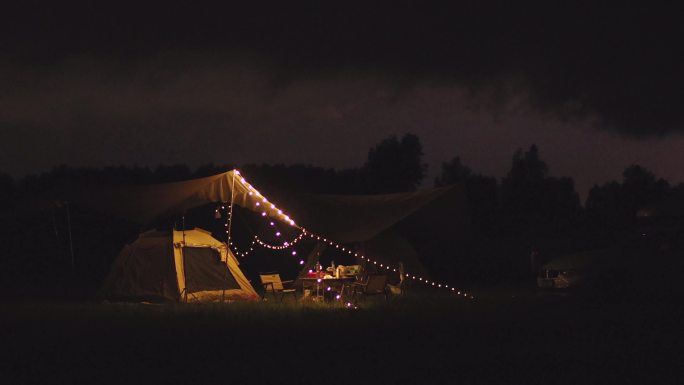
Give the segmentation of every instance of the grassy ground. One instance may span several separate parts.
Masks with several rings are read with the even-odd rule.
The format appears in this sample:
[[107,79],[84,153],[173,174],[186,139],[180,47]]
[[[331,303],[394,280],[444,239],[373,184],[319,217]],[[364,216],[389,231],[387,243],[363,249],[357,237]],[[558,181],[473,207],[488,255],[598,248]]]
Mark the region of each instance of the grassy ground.
[[164,305],[21,302],[2,305],[1,333],[3,383],[74,383],[347,384],[487,384],[682,383],[682,354],[681,311],[677,303],[586,303],[567,296],[545,295],[529,290],[514,291],[501,289],[484,292],[474,301],[417,293],[387,304],[380,300],[370,300],[354,309],[316,304],[278,304],[271,302],[194,305]]

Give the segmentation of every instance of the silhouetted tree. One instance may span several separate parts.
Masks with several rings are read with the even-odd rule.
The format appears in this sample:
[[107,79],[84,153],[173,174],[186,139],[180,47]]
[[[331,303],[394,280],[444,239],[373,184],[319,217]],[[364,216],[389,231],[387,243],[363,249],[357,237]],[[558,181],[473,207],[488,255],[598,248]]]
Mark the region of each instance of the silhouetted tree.
[[162,183],[173,182],[192,178],[192,174],[188,166],[183,164],[169,165],[171,166],[159,165],[157,166],[153,173],[153,178],[155,183]]
[[452,184],[462,185],[465,189],[470,209],[471,219],[478,230],[488,232],[494,218],[494,213],[497,208],[498,184],[496,178],[473,173],[470,169],[462,163],[459,157],[455,157],[449,162],[442,162],[442,168],[441,175],[435,179],[435,186],[440,187]]
[[14,182],[13,178],[9,175],[0,172],[0,202],[4,202],[8,201],[13,197],[14,193]]
[[368,193],[386,193],[412,191],[418,188],[426,173],[427,167],[422,161],[423,151],[419,138],[412,134],[407,134],[399,141],[396,136],[391,136],[369,150],[368,159],[363,168],[367,181]]
[[574,181],[570,178],[557,178],[548,176],[548,167],[544,161],[540,159],[539,150],[536,145],[532,145],[528,151],[524,152],[517,150],[513,157],[511,169],[502,182],[502,207],[510,225],[514,228],[519,228],[523,231],[531,231],[535,234],[557,232],[566,227],[575,220],[580,211],[579,198],[574,188]]
[[502,182],[502,204],[508,215],[519,220],[526,219],[531,219],[538,221],[538,217],[541,212],[540,202],[544,197],[544,183],[548,170],[547,164],[539,158],[539,153],[537,145],[532,145],[528,151],[524,152],[520,149],[515,152],[512,161],[511,169]]
[[586,210],[591,220],[608,236],[618,236],[635,225],[637,211],[645,206],[662,201],[674,193],[675,189],[671,189],[668,182],[663,179],[659,179],[651,172],[639,165],[633,164],[624,169],[622,183],[610,182],[600,186],[596,185],[591,188],[586,203]]
[[435,186],[440,187],[452,184],[464,184],[472,175],[471,169],[466,166],[461,162],[460,157],[456,156],[449,162],[443,162],[442,165],[441,175],[435,179]]

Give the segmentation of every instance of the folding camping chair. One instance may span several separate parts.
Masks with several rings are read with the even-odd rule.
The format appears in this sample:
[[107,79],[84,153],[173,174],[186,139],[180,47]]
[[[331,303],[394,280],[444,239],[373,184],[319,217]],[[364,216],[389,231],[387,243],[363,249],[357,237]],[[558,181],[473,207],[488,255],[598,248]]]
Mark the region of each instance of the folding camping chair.
[[[296,302],[297,299],[296,290],[293,286],[294,280],[282,281],[278,272],[270,272],[268,273],[260,273],[259,276],[264,289],[264,299],[269,291],[273,294],[275,300],[282,302],[284,298],[285,294],[293,294]],[[288,288],[285,288],[285,284],[287,284]],[[278,293],[280,296],[278,299]]]
[[385,296],[385,300],[389,299],[387,291],[387,275],[368,275],[365,281],[361,282],[356,282],[352,285],[353,289],[352,297],[355,298],[358,294],[363,295],[364,299],[368,296],[381,294]]

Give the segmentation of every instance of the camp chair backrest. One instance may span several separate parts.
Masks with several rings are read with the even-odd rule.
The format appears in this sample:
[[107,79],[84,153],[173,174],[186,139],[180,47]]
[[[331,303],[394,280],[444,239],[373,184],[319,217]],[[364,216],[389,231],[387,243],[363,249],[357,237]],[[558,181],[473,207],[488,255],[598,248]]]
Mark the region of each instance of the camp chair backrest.
[[275,273],[273,274],[260,274],[260,278],[262,283],[268,289],[272,286],[270,285],[265,285],[271,283],[272,283],[273,289],[277,290],[283,290],[283,285],[280,277],[279,274]]
[[379,293],[384,292],[387,282],[387,275],[369,275],[368,280],[366,286],[366,293]]

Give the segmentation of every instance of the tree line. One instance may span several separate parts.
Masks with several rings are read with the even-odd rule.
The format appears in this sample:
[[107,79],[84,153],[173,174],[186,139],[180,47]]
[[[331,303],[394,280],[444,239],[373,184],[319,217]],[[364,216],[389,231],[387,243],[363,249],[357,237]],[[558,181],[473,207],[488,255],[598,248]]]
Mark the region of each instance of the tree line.
[[[612,181],[592,187],[583,207],[571,177],[552,177],[537,145],[518,150],[512,155],[509,172],[501,179],[478,173],[463,163],[458,156],[441,164],[441,169],[434,181],[426,181],[427,169],[420,140],[416,135],[408,134],[401,137],[390,136],[369,149],[367,158],[361,167],[341,169],[323,168],[310,165],[256,164],[239,165],[240,170],[263,191],[278,190],[325,194],[375,194],[414,191],[422,187],[439,187],[455,184],[463,186],[468,202],[472,239],[447,256],[442,251],[449,242],[447,238],[418,246],[421,255],[443,255],[426,259],[438,278],[478,282],[525,278],[530,273],[529,256],[532,252],[541,253],[541,261],[568,252],[604,247],[628,237],[639,227],[635,212],[645,206],[684,196],[684,185],[673,185],[638,164],[627,165],[620,181]],[[193,169],[183,164],[161,165],[154,168],[131,166],[95,168],[78,168],[62,165],[44,173],[26,176],[15,180],[8,175],[0,173],[0,201],[5,208],[21,202],[29,195],[48,191],[58,185],[66,183],[93,184],[141,184],[170,182],[212,175],[234,168],[236,164],[207,164]],[[59,224],[53,211],[52,218],[33,225],[24,240],[14,240],[14,244],[33,244],[37,254],[50,247],[59,247],[64,251],[64,224]],[[100,223],[101,241],[107,243],[106,237],[116,233],[109,254],[114,254],[131,233],[119,230],[87,213],[76,213],[84,223]],[[35,246],[37,236],[40,241],[40,231],[62,235],[61,245],[42,242],[43,246]],[[3,222],[4,234],[11,234],[10,227],[27,227],[21,218]],[[111,261],[105,257],[98,269],[102,270]],[[27,267],[20,261],[14,261],[19,266]],[[92,240],[94,249],[98,241]]]

